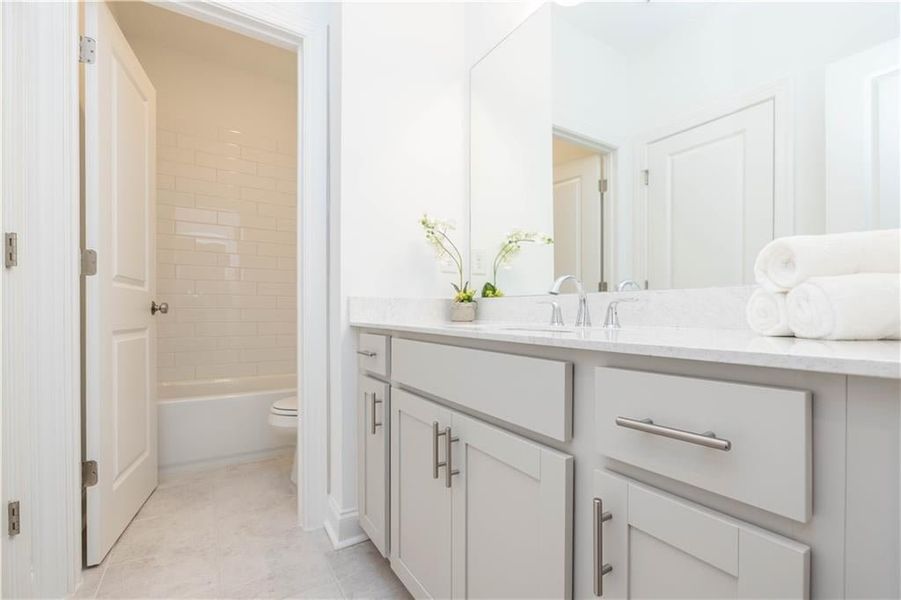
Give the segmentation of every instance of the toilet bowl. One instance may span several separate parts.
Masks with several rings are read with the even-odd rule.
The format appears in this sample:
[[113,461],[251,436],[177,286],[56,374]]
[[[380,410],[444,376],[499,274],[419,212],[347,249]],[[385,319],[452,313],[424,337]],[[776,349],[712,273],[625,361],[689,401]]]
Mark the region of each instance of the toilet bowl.
[[[271,404],[269,416],[269,422],[271,426],[282,429],[288,429],[296,432],[298,425],[298,405],[296,396],[288,396],[279,399]],[[290,474],[291,481],[296,485],[297,481],[297,464],[298,450],[296,446],[292,467]]]

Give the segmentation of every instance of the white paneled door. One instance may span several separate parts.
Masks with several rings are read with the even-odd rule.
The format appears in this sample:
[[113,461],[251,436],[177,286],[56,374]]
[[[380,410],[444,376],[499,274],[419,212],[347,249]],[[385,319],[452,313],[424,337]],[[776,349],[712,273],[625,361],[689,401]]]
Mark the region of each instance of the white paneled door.
[[647,190],[647,278],[649,288],[690,288],[753,283],[753,262],[760,249],[774,237],[775,153],[775,100],[770,99],[711,120],[701,120],[695,125],[649,143],[646,148],[648,185]]
[[98,462],[98,482],[86,491],[86,564],[98,565],[157,484],[156,331],[151,306],[155,291],[155,91],[104,2],[85,3],[85,34],[96,41],[95,63],[85,65],[84,111],[85,115],[85,246],[97,252],[96,275],[85,276],[85,459]]
[[603,236],[602,227],[602,202],[599,184],[602,177],[602,161],[600,155],[596,154],[554,165],[554,242],[555,278],[568,274],[575,274],[591,290],[600,290],[603,274],[601,265]]

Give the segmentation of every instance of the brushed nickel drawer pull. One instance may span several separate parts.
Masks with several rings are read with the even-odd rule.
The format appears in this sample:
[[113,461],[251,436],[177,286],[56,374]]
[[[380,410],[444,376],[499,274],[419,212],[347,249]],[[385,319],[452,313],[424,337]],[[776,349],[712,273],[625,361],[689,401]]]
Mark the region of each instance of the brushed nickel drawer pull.
[[382,426],[382,423],[376,420],[376,405],[382,404],[383,400],[378,400],[375,391],[371,395],[371,408],[370,412],[371,416],[370,423],[370,429],[371,435],[376,435],[376,428]]
[[593,498],[593,544],[594,558],[593,563],[594,595],[597,597],[603,597],[603,576],[612,571],[613,569],[609,563],[604,563],[603,552],[603,523],[612,519],[612,514],[603,510],[602,498]]
[[452,457],[452,443],[460,441],[458,437],[453,437],[451,427],[446,427],[443,434],[445,438],[445,488],[451,488],[452,484],[452,476],[459,474],[459,470],[453,468]]
[[439,462],[438,455],[439,446],[438,437],[445,435],[445,431],[439,431],[439,425],[437,421],[434,421],[432,425],[432,443],[433,465],[433,479],[438,479],[439,475],[439,468],[446,466],[446,462]]
[[373,358],[378,355],[376,354],[378,353],[368,350],[361,349],[356,351],[357,353],[358,354],[368,358]]
[[698,433],[655,424],[650,418],[640,420],[626,417],[619,416],[614,420],[618,426],[669,438],[722,451],[730,451],[732,446],[729,440],[718,438],[713,431]]

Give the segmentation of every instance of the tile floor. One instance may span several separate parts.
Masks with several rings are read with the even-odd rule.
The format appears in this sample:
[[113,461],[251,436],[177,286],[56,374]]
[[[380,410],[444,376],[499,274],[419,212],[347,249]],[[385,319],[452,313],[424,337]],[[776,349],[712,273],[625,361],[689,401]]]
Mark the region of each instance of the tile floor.
[[370,541],[335,552],[323,531],[307,533],[296,526],[296,490],[289,480],[290,457],[209,470],[162,481],[100,566],[84,571],[84,580],[75,597],[84,598],[410,598],[408,594]]

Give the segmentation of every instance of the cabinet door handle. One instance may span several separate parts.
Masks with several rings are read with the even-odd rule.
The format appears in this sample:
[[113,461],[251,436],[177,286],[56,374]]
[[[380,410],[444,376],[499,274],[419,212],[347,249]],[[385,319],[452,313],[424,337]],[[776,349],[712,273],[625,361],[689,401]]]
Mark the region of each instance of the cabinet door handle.
[[459,441],[459,438],[453,437],[451,427],[446,427],[444,432],[445,442],[445,488],[451,488],[452,484],[452,476],[459,474],[459,470],[453,468],[452,459],[452,443]]
[[593,499],[593,544],[594,558],[593,563],[594,595],[597,597],[603,597],[603,576],[612,571],[612,566],[608,563],[604,563],[603,552],[603,523],[613,518],[611,512],[603,512],[603,506],[602,499],[597,497]]
[[360,349],[362,350],[356,350],[357,354],[370,358],[377,356],[377,353],[369,350]]
[[378,400],[375,392],[371,393],[370,418],[370,427],[371,435],[376,435],[376,428],[382,426],[382,423],[376,420],[376,405],[382,404],[383,400]]
[[439,444],[438,437],[445,435],[445,431],[439,431],[439,425],[437,421],[434,421],[432,425],[432,445],[433,467],[433,474],[432,472],[433,479],[438,479],[439,475],[439,468],[446,466],[446,462],[439,462],[438,454],[439,450]]
[[619,416],[614,420],[618,426],[669,438],[722,451],[730,451],[732,446],[729,440],[718,438],[714,432],[710,431],[698,433],[655,424],[651,419],[636,419]]

